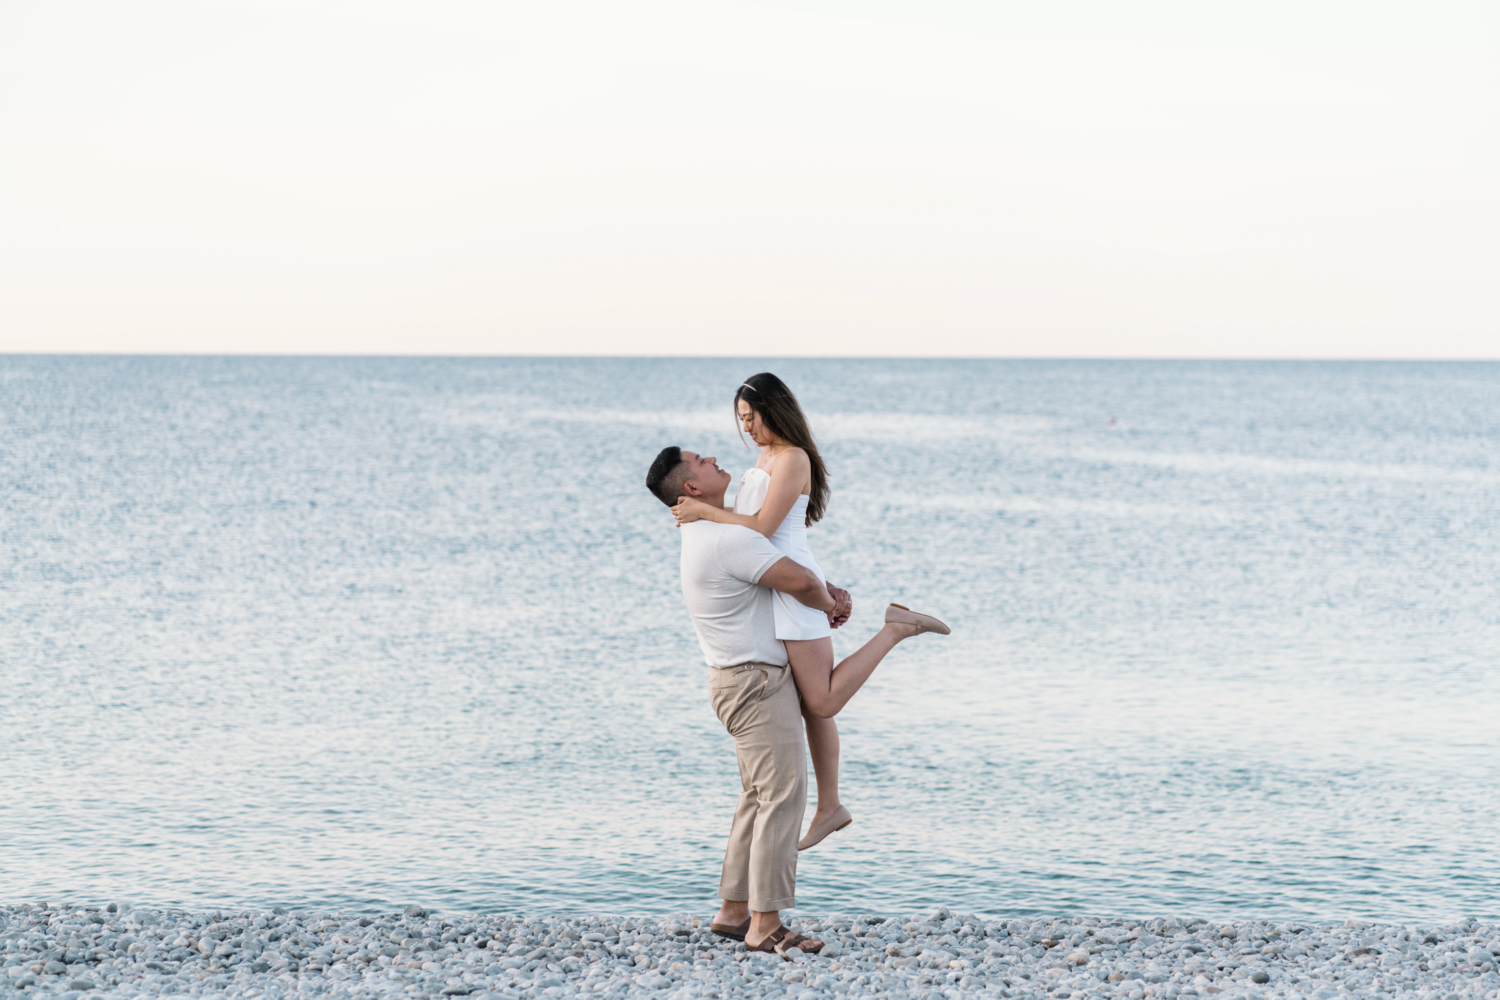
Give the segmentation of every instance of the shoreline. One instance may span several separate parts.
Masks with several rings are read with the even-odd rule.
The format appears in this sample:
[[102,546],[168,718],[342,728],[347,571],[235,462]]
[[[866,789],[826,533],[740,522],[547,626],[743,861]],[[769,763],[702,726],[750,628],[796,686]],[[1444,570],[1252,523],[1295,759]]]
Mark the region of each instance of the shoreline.
[[25,904],[0,907],[0,992],[23,996],[156,996],[177,994],[260,997],[466,996],[491,1000],[570,996],[862,998],[1016,997],[1025,1000],[1103,998],[1122,1000],[1256,1000],[1273,997],[1327,1000],[1380,993],[1438,1000],[1500,999],[1500,925],[1468,920],[1440,926],[1365,922],[1149,920],[1074,918],[986,919],[940,911],[918,917],[801,917],[787,921],[795,929],[829,942],[824,954],[787,961],[712,935],[707,914],[662,918],[596,917],[517,917],[430,913],[415,904],[396,914],[188,911],[139,907],[46,907]]

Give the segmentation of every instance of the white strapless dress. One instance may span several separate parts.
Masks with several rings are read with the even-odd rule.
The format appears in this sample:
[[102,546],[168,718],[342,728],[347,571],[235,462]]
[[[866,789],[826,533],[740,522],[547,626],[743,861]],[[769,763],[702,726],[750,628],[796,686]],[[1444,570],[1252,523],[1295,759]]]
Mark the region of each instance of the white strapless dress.
[[[808,640],[831,636],[831,631],[826,614],[804,605],[788,595],[773,591],[773,604],[776,638],[782,640]],[[826,580],[810,549],[806,531],[806,513],[809,497],[801,494],[769,540],[779,552],[814,572],[821,581]],[[741,479],[734,503],[734,512],[753,516],[759,512],[767,496],[771,479],[770,474],[761,468],[751,468]]]

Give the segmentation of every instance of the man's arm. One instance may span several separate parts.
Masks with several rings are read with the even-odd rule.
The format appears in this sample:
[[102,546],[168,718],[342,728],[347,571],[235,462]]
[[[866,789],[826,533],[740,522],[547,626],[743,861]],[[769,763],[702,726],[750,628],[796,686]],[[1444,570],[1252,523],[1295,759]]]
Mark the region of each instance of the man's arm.
[[788,594],[806,606],[825,613],[833,611],[837,603],[826,586],[815,573],[788,557],[782,557],[760,576],[759,585]]

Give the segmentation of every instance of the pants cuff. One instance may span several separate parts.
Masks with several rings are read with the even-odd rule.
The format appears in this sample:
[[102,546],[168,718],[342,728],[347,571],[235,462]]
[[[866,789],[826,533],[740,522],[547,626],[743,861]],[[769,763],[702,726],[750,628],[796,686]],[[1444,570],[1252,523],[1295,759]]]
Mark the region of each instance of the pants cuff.
[[770,899],[759,900],[752,898],[749,902],[750,907],[753,912],[767,912],[788,909],[795,907],[795,895]]

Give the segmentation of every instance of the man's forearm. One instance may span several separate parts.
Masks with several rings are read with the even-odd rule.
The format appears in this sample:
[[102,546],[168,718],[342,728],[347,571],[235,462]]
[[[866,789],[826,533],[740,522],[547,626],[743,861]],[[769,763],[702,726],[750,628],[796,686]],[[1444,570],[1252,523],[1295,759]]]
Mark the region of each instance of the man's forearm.
[[788,595],[806,606],[825,613],[833,610],[836,602],[824,584],[813,571],[789,558],[783,557],[761,575],[758,581],[761,585]]
[[824,583],[813,577],[810,584],[795,591],[789,592],[791,596],[806,606],[825,613],[831,612],[836,607],[836,602]]

